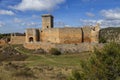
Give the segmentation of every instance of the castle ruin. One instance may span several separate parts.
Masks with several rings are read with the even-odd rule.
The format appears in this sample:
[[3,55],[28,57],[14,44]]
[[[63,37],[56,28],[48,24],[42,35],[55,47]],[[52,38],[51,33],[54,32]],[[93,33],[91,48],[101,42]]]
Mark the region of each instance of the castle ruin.
[[12,34],[11,38],[11,42],[9,43],[14,44],[21,44],[30,45],[39,44],[39,45],[43,43],[47,43],[62,44],[70,44],[85,43],[98,43],[99,41],[99,33],[100,29],[99,25],[93,26],[89,26],[79,27],[75,28],[77,27],[70,27],[58,28],[54,28],[54,17],[52,15],[46,14],[48,15],[42,15],[42,27],[41,29],[31,28],[26,29],[25,34],[25,36],[13,36]]

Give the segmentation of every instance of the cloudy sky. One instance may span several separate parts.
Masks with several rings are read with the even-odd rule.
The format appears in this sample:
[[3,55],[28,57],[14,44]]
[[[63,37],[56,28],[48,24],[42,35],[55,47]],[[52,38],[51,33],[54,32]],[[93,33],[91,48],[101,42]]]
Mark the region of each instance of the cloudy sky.
[[95,25],[96,23],[100,23],[102,28],[109,27],[120,27],[120,0],[0,0],[0,33],[19,32],[25,32],[23,31],[27,28],[41,28],[41,15],[44,14],[51,14],[53,15],[55,19],[54,21],[55,27],[57,27],[72,26],[77,27],[85,25]]

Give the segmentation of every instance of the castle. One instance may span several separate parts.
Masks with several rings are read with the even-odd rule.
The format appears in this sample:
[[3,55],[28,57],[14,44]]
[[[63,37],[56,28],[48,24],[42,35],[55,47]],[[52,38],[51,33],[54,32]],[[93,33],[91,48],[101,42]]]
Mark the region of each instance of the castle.
[[25,34],[24,36],[11,35],[11,39],[10,43],[13,44],[32,44],[47,43],[63,44],[71,44],[76,43],[74,44],[81,43],[98,43],[99,41],[99,33],[100,29],[99,25],[93,26],[89,26],[79,27],[75,28],[77,27],[70,27],[58,28],[54,28],[54,17],[52,15],[46,14],[48,15],[42,15],[42,28],[40,29],[30,28],[26,29]]

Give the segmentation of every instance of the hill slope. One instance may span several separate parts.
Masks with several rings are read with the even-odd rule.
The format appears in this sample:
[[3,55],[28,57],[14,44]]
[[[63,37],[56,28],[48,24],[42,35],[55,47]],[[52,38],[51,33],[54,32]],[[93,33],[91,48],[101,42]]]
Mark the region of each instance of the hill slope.
[[117,28],[113,27],[108,27],[110,28],[104,28],[100,30],[100,43],[102,38],[103,41],[103,39],[107,42],[109,42],[114,41],[119,43],[120,41],[120,27],[115,27]]

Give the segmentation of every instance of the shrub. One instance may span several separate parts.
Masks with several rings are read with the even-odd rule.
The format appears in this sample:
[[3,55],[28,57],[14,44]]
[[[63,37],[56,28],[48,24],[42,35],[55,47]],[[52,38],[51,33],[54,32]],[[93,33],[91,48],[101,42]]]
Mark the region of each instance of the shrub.
[[1,51],[0,49],[0,61],[24,61],[27,57],[28,59],[28,56],[24,54],[22,54],[17,51],[11,46],[6,46],[8,47],[4,47]]
[[101,43],[106,43],[107,42],[105,38],[101,37],[99,39],[100,44]]
[[23,68],[18,70],[13,73],[12,75],[18,77],[23,77],[32,78],[36,78],[33,72],[30,68],[26,67]]
[[61,72],[59,72],[56,76],[57,80],[66,80],[66,78],[65,74],[64,74]]
[[81,76],[79,72],[76,70],[74,71],[72,71],[72,76],[69,77],[68,80],[81,80]]
[[40,48],[40,49],[34,51],[33,54],[45,54],[46,53],[44,49]]
[[[91,58],[87,61],[85,61],[81,62],[82,72],[82,73],[77,74],[78,76],[82,76],[80,80],[118,80],[120,77],[120,44],[112,43],[105,45],[103,49],[101,50],[95,49],[93,54]],[[76,78],[78,77],[75,75],[72,76]],[[71,80],[75,80],[77,79],[73,79]]]
[[60,55],[61,53],[58,49],[54,48],[51,48],[49,52],[51,53],[49,54],[56,55]]

